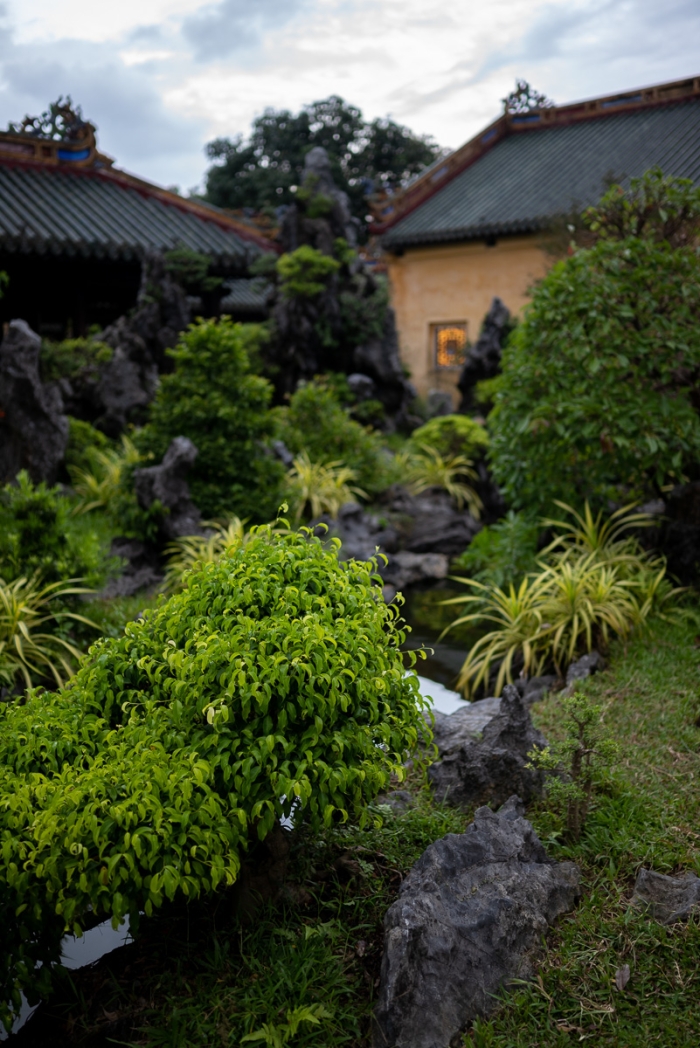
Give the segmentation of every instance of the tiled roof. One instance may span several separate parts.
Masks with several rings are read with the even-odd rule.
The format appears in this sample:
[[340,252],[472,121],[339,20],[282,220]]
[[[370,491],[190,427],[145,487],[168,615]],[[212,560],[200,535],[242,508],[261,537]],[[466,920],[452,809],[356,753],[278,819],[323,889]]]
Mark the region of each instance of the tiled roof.
[[214,261],[224,264],[245,265],[249,258],[270,247],[261,236],[217,209],[198,201],[189,200],[115,169],[79,169],[6,161],[0,158],[0,250],[119,259],[137,259],[146,249],[165,250],[182,245],[211,256]]
[[237,313],[257,313],[266,311],[272,287],[259,278],[240,278],[224,281],[223,286],[225,294],[220,303],[220,309],[222,313],[232,312]]
[[416,245],[530,232],[546,228],[554,216],[565,215],[597,202],[610,179],[623,182],[657,165],[668,175],[689,178],[700,184],[700,96],[685,100],[613,113],[600,106],[593,116],[544,126],[526,126],[494,133],[495,144],[485,148],[445,185],[427,193],[415,206],[392,224],[381,240],[388,250]]

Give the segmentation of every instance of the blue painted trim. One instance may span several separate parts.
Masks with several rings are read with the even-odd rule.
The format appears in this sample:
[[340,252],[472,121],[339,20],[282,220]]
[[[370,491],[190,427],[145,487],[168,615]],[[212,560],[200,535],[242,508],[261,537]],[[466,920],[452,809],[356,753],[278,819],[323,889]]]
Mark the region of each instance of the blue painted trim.
[[82,150],[77,151],[63,150],[59,149],[57,152],[58,159],[62,161],[82,161],[88,159],[91,153],[90,147]]

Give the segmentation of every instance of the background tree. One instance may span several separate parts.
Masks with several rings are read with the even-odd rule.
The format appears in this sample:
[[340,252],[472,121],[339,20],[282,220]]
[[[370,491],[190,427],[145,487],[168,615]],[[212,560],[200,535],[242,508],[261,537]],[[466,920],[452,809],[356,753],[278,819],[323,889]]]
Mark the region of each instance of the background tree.
[[312,147],[321,146],[327,150],[336,184],[349,195],[353,214],[364,224],[367,208],[366,197],[375,191],[393,188],[434,161],[441,150],[428,136],[416,136],[407,128],[387,118],[366,122],[359,108],[351,105],[337,95],[305,106],[297,113],[269,108],[254,120],[250,137],[218,138],[207,145],[207,155],[214,163],[207,173],[206,198],[217,206],[265,211],[294,201],[296,187],[302,184],[305,156]]

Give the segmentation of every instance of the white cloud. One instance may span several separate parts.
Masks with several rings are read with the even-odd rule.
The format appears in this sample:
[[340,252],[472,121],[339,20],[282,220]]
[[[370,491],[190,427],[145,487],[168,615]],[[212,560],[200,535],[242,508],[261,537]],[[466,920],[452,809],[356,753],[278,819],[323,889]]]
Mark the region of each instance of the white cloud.
[[501,100],[520,75],[560,103],[699,73],[700,7],[695,0],[667,0],[661,8],[656,0],[491,0],[486,4],[415,0],[120,0],[118,5],[97,4],[91,0],[7,0],[5,30],[0,27],[0,123],[40,110],[57,95],[69,93],[99,126],[99,144],[123,166],[158,181],[189,186],[201,179],[205,168],[203,146],[211,137],[247,132],[251,119],[267,106],[293,109],[336,92],[361,108],[367,117],[390,115],[445,145],[458,146],[498,114]]

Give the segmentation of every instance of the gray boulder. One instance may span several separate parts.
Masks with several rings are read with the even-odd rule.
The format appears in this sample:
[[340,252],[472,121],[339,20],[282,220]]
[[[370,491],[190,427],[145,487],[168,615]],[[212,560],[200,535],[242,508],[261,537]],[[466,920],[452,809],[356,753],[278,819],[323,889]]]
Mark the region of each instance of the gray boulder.
[[637,876],[632,899],[632,904],[639,907],[647,908],[653,918],[662,924],[668,925],[680,920],[687,919],[694,910],[700,909],[700,878],[691,872],[676,876],[669,876],[645,869],[641,869]]
[[421,582],[442,580],[446,578],[449,570],[449,558],[442,553],[413,553],[409,551],[400,551],[388,556],[386,565],[380,561],[378,571],[386,585],[393,587],[395,592],[403,590],[409,586]]
[[[439,758],[427,770],[435,798],[458,807],[468,807],[479,801],[486,801],[495,806],[503,803],[512,794],[517,792],[526,801],[541,792],[543,779],[541,771],[528,768],[528,753],[535,747],[542,748],[547,745],[545,738],[532,724],[528,707],[515,687],[507,684],[500,700],[482,700],[494,704],[484,713],[492,714],[496,702],[500,703],[497,711],[483,725],[481,737],[474,737],[477,731],[469,707],[441,720],[435,735]],[[453,732],[444,722],[455,718]],[[478,709],[483,703],[471,704]]]
[[524,818],[521,801],[513,795],[496,814],[488,807],[479,808],[464,835],[450,834],[428,847],[402,884],[398,900],[388,910],[385,920],[385,942],[373,1036],[373,1048],[447,1048],[472,1019],[492,1013],[498,1003],[496,995],[514,978],[531,978],[540,940],[557,917],[573,908],[580,894],[580,872],[572,862],[552,863],[529,822]]
[[43,385],[39,369],[41,338],[22,320],[11,320],[7,334],[0,347],[0,482],[5,483],[13,480],[21,469],[26,469],[34,483],[55,481],[59,465],[63,460],[68,439],[68,421],[64,411],[61,393],[56,385]]
[[413,553],[440,553],[450,557],[456,556],[464,551],[481,527],[466,509],[460,510],[446,491],[439,489],[431,489],[417,496],[411,495],[402,485],[393,485],[380,496],[380,502],[400,530],[400,539],[402,547]]
[[172,540],[184,536],[202,533],[200,512],[191,500],[186,475],[194,462],[198,453],[197,448],[187,437],[175,437],[159,465],[134,470],[134,486],[139,505],[144,509],[149,509],[157,500],[168,512],[161,523],[165,539]]
[[599,671],[605,669],[606,664],[604,658],[596,651],[592,651],[570,664],[567,671],[566,678],[567,691],[571,692],[577,681],[585,679]]
[[130,597],[141,591],[154,588],[164,580],[157,552],[153,549],[140,541],[123,537],[118,537],[112,540],[110,551],[111,556],[120,558],[123,568],[120,575],[109,580],[99,595],[100,598]]

